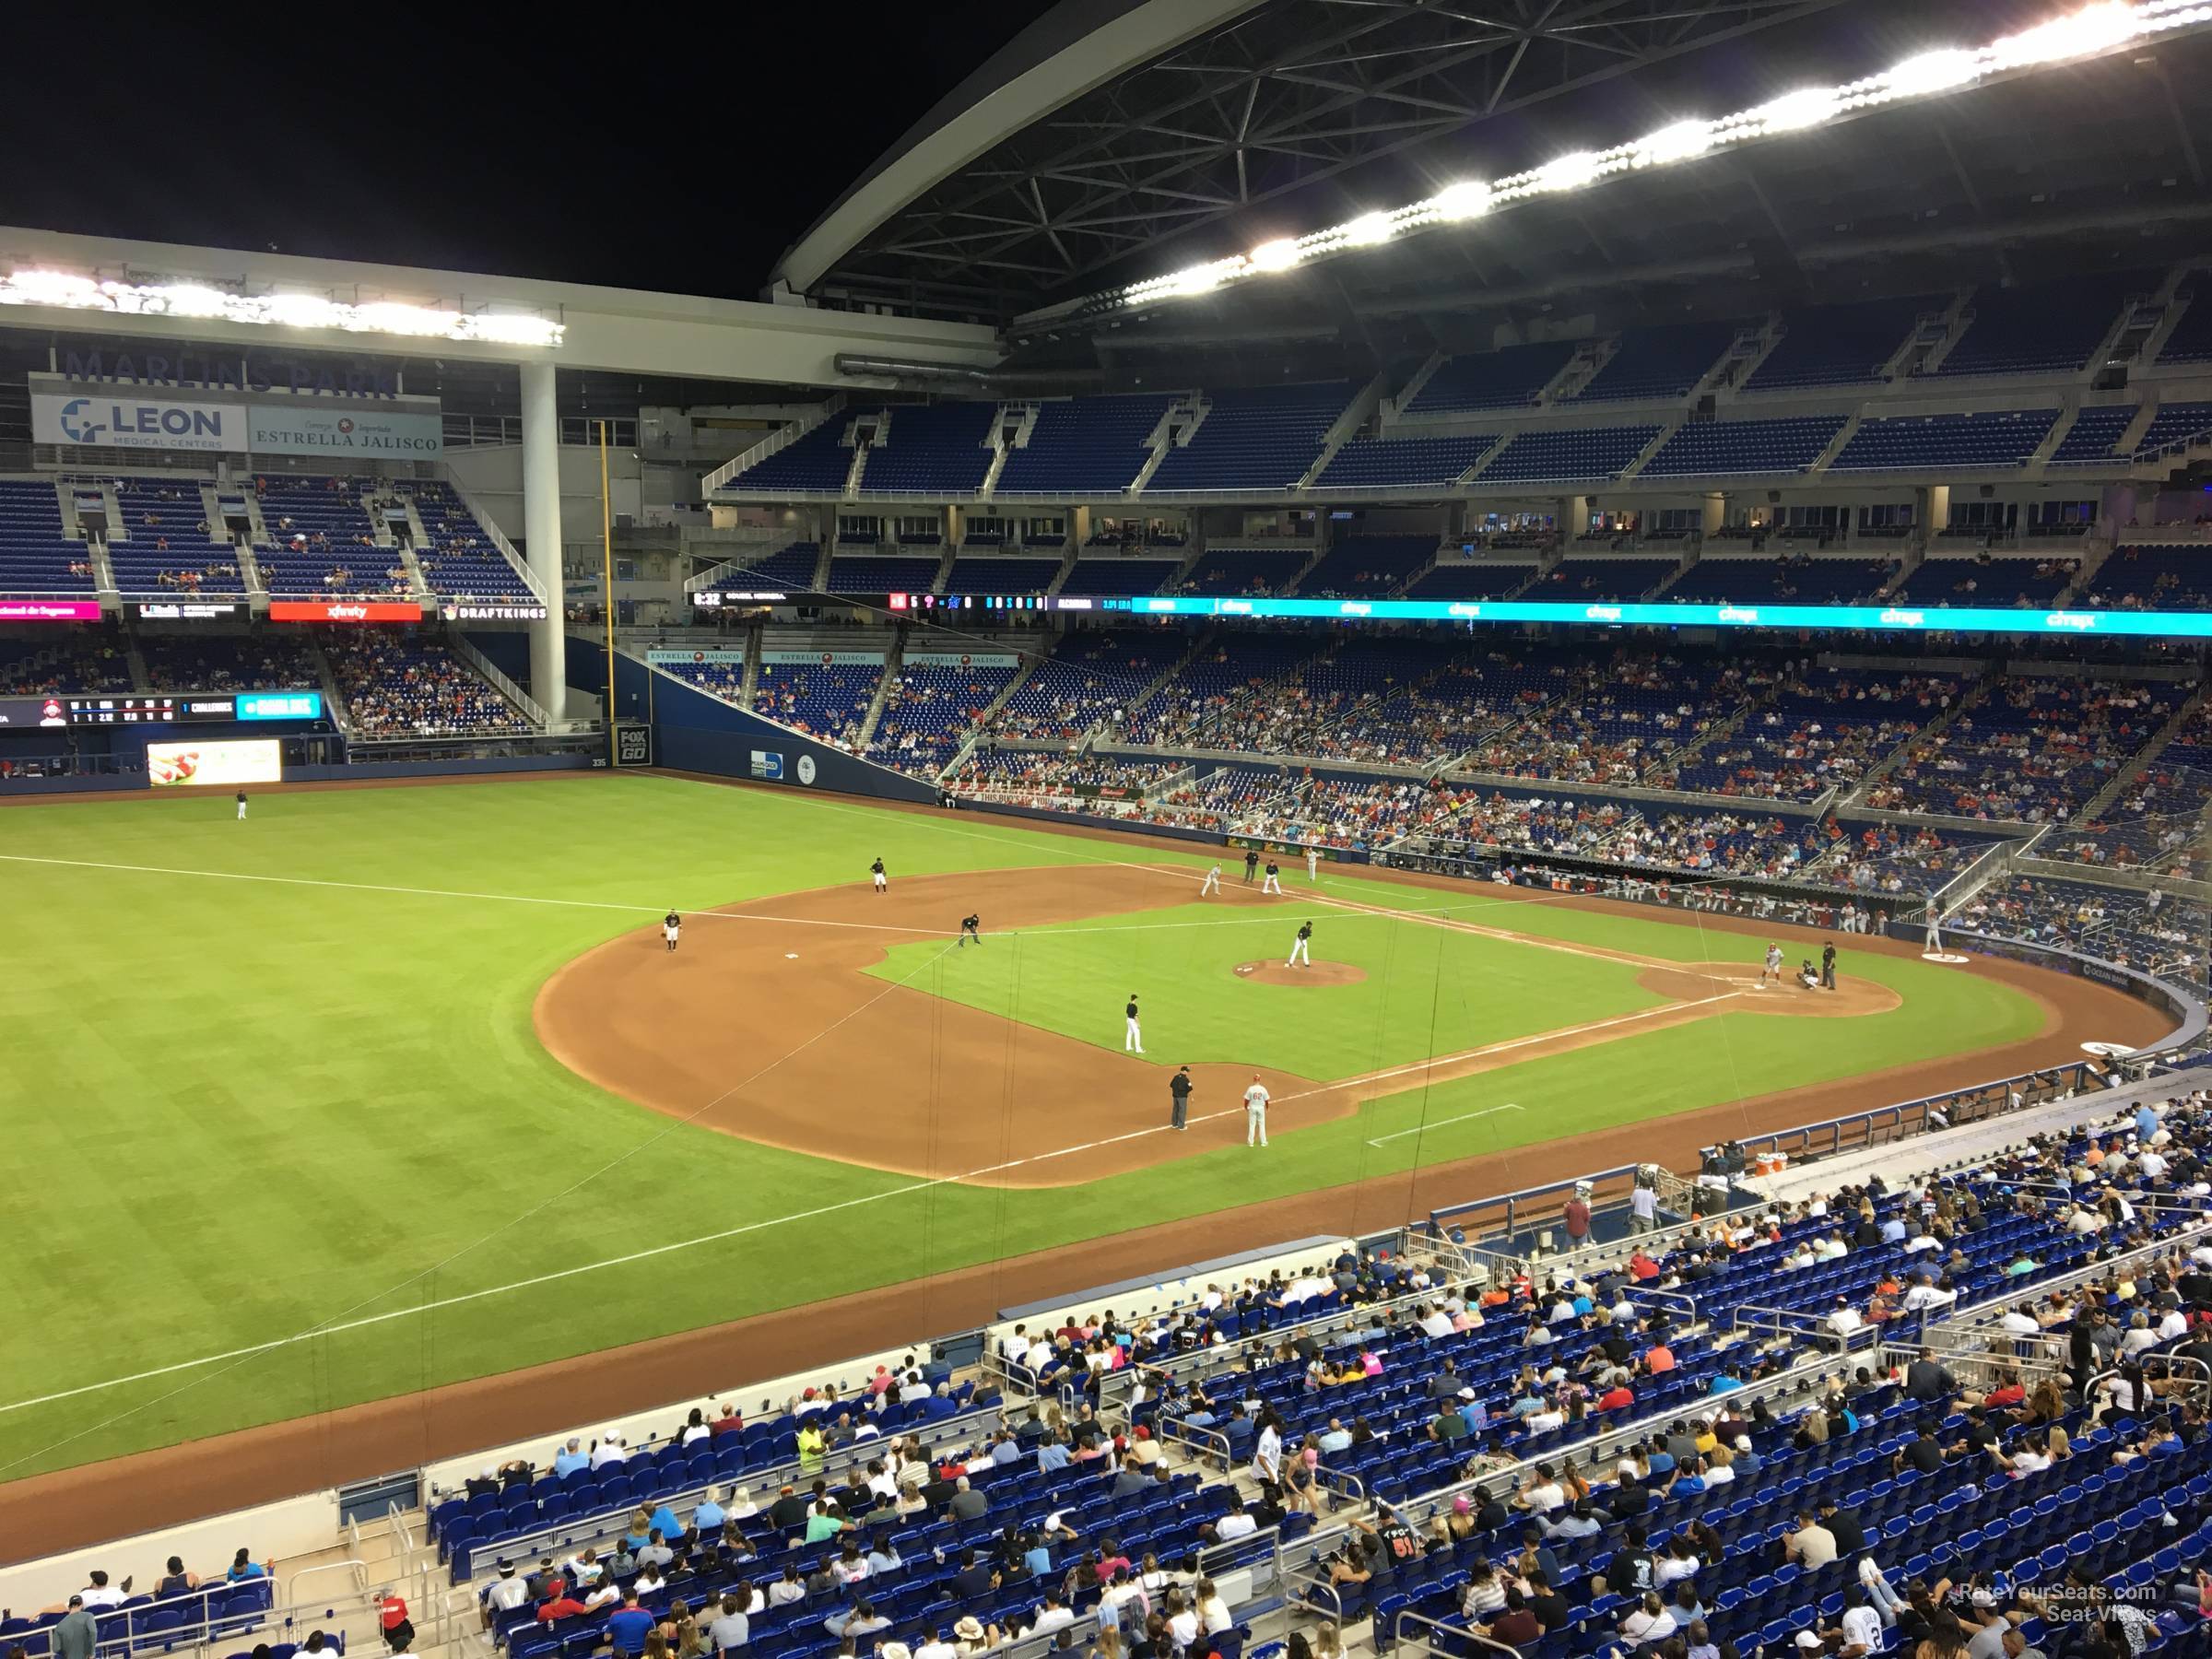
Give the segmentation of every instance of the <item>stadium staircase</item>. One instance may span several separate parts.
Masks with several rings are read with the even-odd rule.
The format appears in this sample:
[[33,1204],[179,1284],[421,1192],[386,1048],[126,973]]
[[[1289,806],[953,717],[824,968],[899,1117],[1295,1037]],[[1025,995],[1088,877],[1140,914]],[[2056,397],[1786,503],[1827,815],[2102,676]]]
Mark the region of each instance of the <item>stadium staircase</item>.
[[1809,465],[1806,470],[1808,477],[1822,475],[1844,449],[1857,431],[1865,417],[1864,406],[1854,407],[1832,440]]
[[453,654],[482,680],[498,692],[541,734],[552,731],[554,727],[546,710],[477,649],[459,628],[449,626],[444,630],[443,641]]
[[342,735],[350,740],[359,739],[361,734],[343,694],[334,670],[322,643],[312,629],[306,629],[306,644],[315,666],[325,706]]
[[2200,683],[2183,701],[2176,711],[2136,756],[2118,770],[2111,781],[2090,798],[2067,823],[2069,828],[2095,823],[2129,788],[2149,770],[2159,755],[2187,727],[2212,692],[2212,686]]
[[891,688],[898,681],[905,646],[912,625],[901,621],[896,628],[893,639],[887,651],[884,669],[861,724],[854,745],[855,752],[865,754],[873,739]]
[[1022,650],[1020,667],[971,724],[960,745],[937,775],[940,782],[956,777],[970,759],[997,716],[1018,689],[1030,679],[1047,658],[1051,641],[1041,639],[1036,644],[1043,649],[1029,648]]
[[1900,367],[1898,378],[1900,382],[1909,382],[1912,377],[1928,375],[1939,369],[1943,360],[1964,336],[1974,318],[1971,303],[1973,288],[1962,288],[1957,292],[1939,319],[1944,331],[1941,336],[1916,354],[1909,350]]
[[2073,400],[2069,407],[2064,408],[2040,444],[2024,459],[2023,467],[2039,474],[2079,418],[2080,406],[2077,400]]
[[1688,421],[1688,414],[1677,412],[1663,420],[1656,434],[1618,476],[1618,482],[1624,484],[1635,479],[1642,468]]
[[1063,556],[1058,571],[1046,586],[1045,592],[1048,596],[1059,595],[1075,569],[1076,563],[1081,553],[1081,548],[1076,537],[1071,535],[1067,539],[1068,545],[1062,549]]
[[1186,446],[1212,406],[1202,392],[1180,394],[1160,418],[1147,441],[1150,453],[1125,492],[1132,499],[1141,496],[1172,447]]
[[[491,515],[449,470],[443,481],[475,521],[488,543],[500,553],[526,590],[558,618],[563,611],[562,594],[557,591],[548,593],[520,553]],[[412,500],[408,502],[410,524],[420,524]]]
[[757,618],[748,622],[746,629],[744,671],[738,701],[740,706],[748,710],[752,708],[759,682],[762,653],[763,623]]
[[1621,343],[1618,335],[1583,343],[1558,373],[1536,394],[1535,404],[1549,408],[1568,402],[1594,379],[1618,350]]
[[1841,804],[1847,808],[1861,805],[1874,786],[1885,778],[1915,747],[1939,737],[1965,712],[1982,702],[2002,675],[2002,662],[1992,662],[1951,708],[1909,735],[1865,772]]
[[[1300,492],[1310,489],[1345,443],[1359,434],[1382,404],[1387,375],[1379,371],[1353,397],[1324,434],[1319,454],[1292,488]],[[1282,591],[1295,592],[1295,582]]]
[[1416,400],[1421,391],[1446,360],[1442,351],[1433,351],[1415,371],[1396,395],[1383,400],[1381,411],[1387,424],[1407,409]]
[[789,423],[704,476],[701,481],[702,494],[708,497],[740,474],[760,464],[811,432],[830,419],[841,417],[847,405],[843,393],[838,393],[797,420]]

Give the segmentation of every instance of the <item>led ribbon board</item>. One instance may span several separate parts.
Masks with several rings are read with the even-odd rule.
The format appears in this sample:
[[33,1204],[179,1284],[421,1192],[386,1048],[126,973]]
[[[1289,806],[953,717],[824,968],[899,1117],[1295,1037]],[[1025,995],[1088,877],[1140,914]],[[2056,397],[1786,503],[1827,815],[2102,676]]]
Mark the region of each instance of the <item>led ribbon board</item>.
[[1685,603],[1568,604],[1560,602],[1274,599],[1190,596],[1137,596],[1101,600],[1100,609],[1143,615],[1364,621],[1537,622],[1593,626],[1646,626],[1939,633],[2212,638],[2212,612],[2054,610],[1984,607],[1760,606]]

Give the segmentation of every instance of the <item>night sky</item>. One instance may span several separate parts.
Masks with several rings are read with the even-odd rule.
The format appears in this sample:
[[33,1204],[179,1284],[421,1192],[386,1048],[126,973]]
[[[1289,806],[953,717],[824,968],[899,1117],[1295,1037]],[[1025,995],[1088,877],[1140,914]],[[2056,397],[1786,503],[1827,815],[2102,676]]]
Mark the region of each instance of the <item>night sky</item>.
[[754,299],[777,256],[948,88],[1049,6],[1041,0],[971,6],[877,4],[752,6],[639,12],[629,31],[621,7],[506,11],[173,12],[136,7],[26,14],[11,22],[11,71],[0,91],[0,223],[93,234],[505,274]]

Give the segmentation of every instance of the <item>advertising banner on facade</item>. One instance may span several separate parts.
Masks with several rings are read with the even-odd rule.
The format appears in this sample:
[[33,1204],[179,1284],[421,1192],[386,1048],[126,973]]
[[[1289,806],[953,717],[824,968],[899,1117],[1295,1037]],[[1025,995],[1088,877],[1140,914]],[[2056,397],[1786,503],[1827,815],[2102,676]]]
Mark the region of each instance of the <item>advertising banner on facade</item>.
[[747,653],[741,649],[696,649],[692,650],[649,648],[647,657],[649,664],[663,666],[686,664],[705,664],[722,665],[743,666]]
[[191,786],[236,787],[250,783],[278,782],[281,771],[281,745],[275,739],[240,739],[147,745],[146,755],[149,786],[159,788]]
[[102,448],[241,453],[247,449],[247,411],[243,406],[168,397],[156,393],[88,394],[34,392],[31,398],[32,441],[67,450]]
[[397,407],[387,405],[334,405],[304,399],[287,403],[257,403],[250,406],[246,448],[254,453],[328,455],[359,458],[437,456],[442,453],[442,418],[436,405]]
[[97,621],[101,614],[98,600],[31,600],[0,599],[0,621],[10,622],[45,621]]
[[355,623],[420,622],[422,607],[417,603],[355,601],[318,602],[272,601],[267,613],[271,621]]

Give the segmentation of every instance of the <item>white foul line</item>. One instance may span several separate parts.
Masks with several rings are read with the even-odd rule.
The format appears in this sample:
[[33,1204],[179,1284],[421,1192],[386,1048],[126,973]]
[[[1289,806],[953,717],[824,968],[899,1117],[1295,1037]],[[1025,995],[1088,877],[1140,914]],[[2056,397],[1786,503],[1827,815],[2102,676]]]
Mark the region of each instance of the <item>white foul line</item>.
[[1504,1112],[1520,1112],[1524,1109],[1514,1102],[1505,1104],[1457,1115],[1432,1123],[1424,1123],[1412,1128],[1369,1139],[1365,1144],[1371,1147],[1379,1147],[1390,1141]]
[[[409,896],[596,910],[657,916],[663,913],[661,907],[628,903],[367,883],[260,874],[147,865],[0,853],[0,862],[110,871],[253,882]],[[893,924],[782,916],[760,912],[712,910],[692,912],[687,920],[759,922],[877,932],[907,933],[933,937],[947,937],[944,930],[897,926]]]

